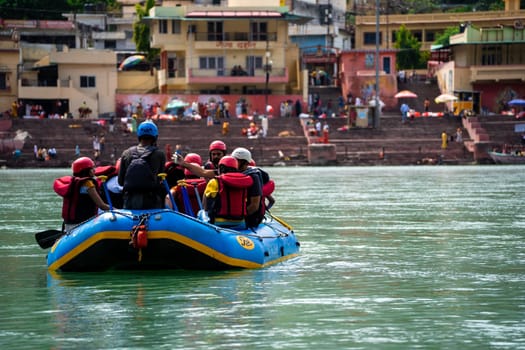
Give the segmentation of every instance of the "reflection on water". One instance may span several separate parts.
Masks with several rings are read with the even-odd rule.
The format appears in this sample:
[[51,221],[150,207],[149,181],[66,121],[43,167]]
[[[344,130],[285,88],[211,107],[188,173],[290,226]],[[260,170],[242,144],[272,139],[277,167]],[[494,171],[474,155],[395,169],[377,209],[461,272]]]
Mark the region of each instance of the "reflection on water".
[[282,348],[287,349],[379,349],[436,348],[470,349],[490,348],[505,349],[525,348],[524,307],[525,267],[523,195],[525,191],[525,167],[479,167],[267,168],[277,182],[275,214],[292,224],[301,242],[301,257],[266,269],[218,272],[194,271],[172,271],[112,272],[100,274],[46,274],[45,253],[34,242],[34,232],[59,227],[60,199],[51,190],[51,181],[69,170],[30,171],[0,171],[2,193],[19,194],[0,203],[0,264],[1,292],[0,345],[4,348],[85,348],[254,349]]

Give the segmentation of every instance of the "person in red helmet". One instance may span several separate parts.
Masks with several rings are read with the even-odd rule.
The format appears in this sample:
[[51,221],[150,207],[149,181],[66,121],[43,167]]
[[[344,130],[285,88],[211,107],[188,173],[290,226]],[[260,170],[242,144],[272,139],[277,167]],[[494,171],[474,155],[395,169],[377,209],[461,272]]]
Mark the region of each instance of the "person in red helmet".
[[[194,217],[201,208],[199,202],[203,195],[206,185],[206,180],[194,174],[188,169],[184,169],[184,178],[180,180],[173,186],[169,189],[179,210]],[[184,161],[195,166],[200,167],[202,164],[202,160],[199,154],[193,153],[189,153],[185,156]],[[165,206],[173,209],[171,201],[168,194],[165,199]]]
[[69,232],[72,228],[96,215],[99,208],[102,210],[110,210],[109,206],[101,199],[99,185],[95,177],[95,164],[93,160],[88,157],[81,157],[74,161],[72,165],[73,176],[67,176],[56,179],[53,186],[56,193],[63,197],[62,216],[64,220],[64,232]]
[[195,165],[190,162],[183,160],[181,156],[176,154],[173,155],[173,161],[177,164],[190,171],[194,174],[199,177],[203,177],[207,179],[212,179],[218,175],[218,169],[219,161],[226,155],[227,149],[226,144],[219,140],[215,140],[210,144],[209,149],[209,160],[205,163],[204,168]]
[[227,153],[227,149],[226,145],[223,141],[218,140],[212,141],[209,146],[209,160],[205,163],[204,168],[207,169],[218,169],[219,162],[221,158],[225,156]]
[[230,156],[224,156],[219,162],[218,168],[219,172],[219,176],[209,181],[204,192],[203,210],[207,212],[211,223],[223,227],[230,227],[245,226],[245,218],[247,214],[247,208],[246,201],[248,193],[248,189],[252,183],[252,178],[239,172],[237,159]]

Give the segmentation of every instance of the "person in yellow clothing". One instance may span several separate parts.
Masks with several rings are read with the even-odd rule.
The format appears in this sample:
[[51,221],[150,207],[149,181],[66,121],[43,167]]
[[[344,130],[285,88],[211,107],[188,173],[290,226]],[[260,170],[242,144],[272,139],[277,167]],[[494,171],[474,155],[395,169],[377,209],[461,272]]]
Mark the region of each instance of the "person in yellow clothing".
[[441,138],[442,142],[441,147],[443,150],[447,149],[448,136],[446,132],[447,131],[443,131],[441,135]]
[[11,114],[12,118],[17,118],[18,116],[18,104],[16,100],[12,102],[11,109]]
[[219,173],[220,175],[209,181],[204,192],[203,209],[207,214],[211,223],[223,227],[229,227],[242,226],[244,229],[245,219],[247,212],[247,201],[248,189],[252,184],[252,178],[239,172],[237,159],[230,156],[224,156],[219,163]]

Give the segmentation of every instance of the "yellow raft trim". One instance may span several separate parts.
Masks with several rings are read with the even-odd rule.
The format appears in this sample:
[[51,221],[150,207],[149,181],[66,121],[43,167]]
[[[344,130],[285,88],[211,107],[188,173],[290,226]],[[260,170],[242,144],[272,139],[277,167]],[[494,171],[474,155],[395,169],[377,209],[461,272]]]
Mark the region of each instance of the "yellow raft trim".
[[[272,265],[292,258],[298,256],[298,254],[291,254],[268,262],[264,264],[255,263],[247,260],[232,258],[221,253],[203,244],[171,231],[148,231],[148,239],[168,239],[179,242],[219,261],[225,264],[236,267],[256,269]],[[49,266],[47,270],[54,271],[60,269],[60,267],[66,264],[75,257],[96,243],[106,239],[119,239],[129,241],[130,237],[129,231],[104,231],[94,235],[80,244]],[[56,248],[56,242],[52,249],[52,251]]]

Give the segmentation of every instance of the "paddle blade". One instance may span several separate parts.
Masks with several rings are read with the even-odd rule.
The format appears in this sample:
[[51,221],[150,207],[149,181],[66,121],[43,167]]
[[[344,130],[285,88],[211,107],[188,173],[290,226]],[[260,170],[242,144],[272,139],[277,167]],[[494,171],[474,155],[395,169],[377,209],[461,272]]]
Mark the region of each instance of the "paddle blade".
[[63,235],[63,232],[58,230],[47,230],[45,231],[39,232],[35,234],[35,238],[37,242],[42,249],[46,249],[52,247],[56,241],[57,240]]

